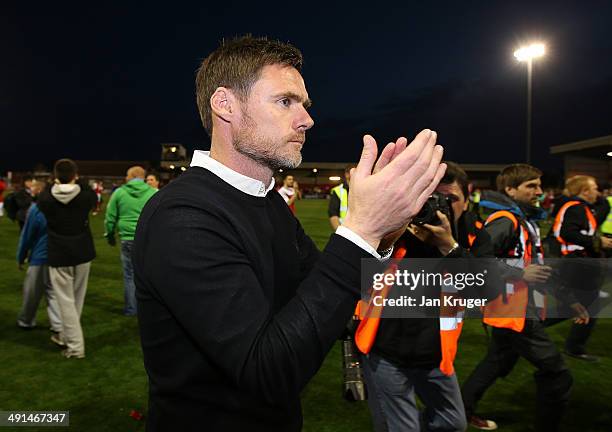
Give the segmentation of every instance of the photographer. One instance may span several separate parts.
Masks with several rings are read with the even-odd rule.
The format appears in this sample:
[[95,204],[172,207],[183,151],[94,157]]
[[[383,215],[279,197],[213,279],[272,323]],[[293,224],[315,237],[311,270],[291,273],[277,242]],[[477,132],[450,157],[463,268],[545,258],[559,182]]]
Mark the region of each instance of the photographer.
[[[467,427],[460,390],[453,366],[458,340],[462,325],[462,312],[452,319],[453,326],[442,325],[442,312],[437,310],[438,319],[432,317],[404,319],[399,318],[371,319],[364,317],[355,335],[357,345],[363,353],[364,371],[369,394],[368,402],[374,418],[375,428],[378,432],[386,430],[392,431],[419,430],[419,414],[415,399],[415,392],[426,407],[423,418],[426,430],[463,431]],[[470,258],[470,241],[487,242],[486,236],[475,236],[475,217],[466,212],[468,201],[468,179],[466,174],[456,163],[446,162],[447,170],[436,191],[419,215],[421,220],[419,225],[411,225],[396,243],[394,257],[399,258],[397,251],[406,250],[404,258]],[[365,330],[372,322],[378,322],[377,331]],[[480,297],[487,297],[485,293],[480,293]],[[431,219],[425,224],[423,219]]]

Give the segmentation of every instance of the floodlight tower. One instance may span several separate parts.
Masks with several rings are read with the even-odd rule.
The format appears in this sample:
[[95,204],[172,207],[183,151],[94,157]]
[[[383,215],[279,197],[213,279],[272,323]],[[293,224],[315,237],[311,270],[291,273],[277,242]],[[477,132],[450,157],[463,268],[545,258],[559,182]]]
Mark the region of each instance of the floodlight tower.
[[514,53],[514,57],[521,62],[525,61],[527,64],[527,119],[526,142],[526,163],[531,164],[531,137],[532,97],[532,64],[534,59],[541,57],[545,54],[545,45],[541,43],[533,43],[533,44],[517,49]]

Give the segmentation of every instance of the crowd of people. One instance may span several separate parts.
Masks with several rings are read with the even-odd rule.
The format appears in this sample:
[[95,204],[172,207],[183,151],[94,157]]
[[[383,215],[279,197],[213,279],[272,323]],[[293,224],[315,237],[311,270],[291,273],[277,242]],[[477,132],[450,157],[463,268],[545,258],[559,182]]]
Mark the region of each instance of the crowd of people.
[[[599,360],[587,347],[602,305],[601,277],[607,269],[589,264],[612,251],[612,197],[601,195],[595,178],[584,174],[566,179],[564,192],[554,199],[542,191],[541,170],[528,164],[510,164],[500,172],[494,189],[473,191],[468,175],[455,162],[445,161],[434,130],[423,129],[410,144],[402,136],[379,151],[373,137],[365,135],[360,162],[346,167],[344,181],[330,190],[327,214],[333,233],[323,252],[318,250],[295,216],[301,189],[293,176],[287,174],[274,191],[273,174],[299,166],[306,132],[314,123],[307,110],[311,103],[300,73],[302,54],[292,45],[260,38],[245,37],[223,42],[201,65],[196,80],[198,106],[203,125],[211,137],[211,152],[195,151],[189,170],[159,191],[159,179],[137,166],[129,168],[123,185],[114,190],[105,208],[105,239],[113,247],[120,239],[125,298],[124,315],[138,317],[144,361],[149,381],[148,430],[201,430],[204,421],[211,430],[296,431],[303,425],[299,396],[339,337],[348,336],[358,351],[375,431],[464,431],[469,425],[482,430],[497,430],[497,422],[478,411],[478,404],[498,378],[506,376],[521,357],[535,367],[536,400],[535,427],[537,431],[558,431],[568,406],[574,381],[563,354],[587,362]],[[53,342],[62,347],[65,358],[84,358],[85,344],[80,323],[91,263],[96,256],[88,216],[101,210],[102,187],[81,182],[75,162],[63,158],[54,165],[54,183],[46,186],[26,176],[22,193],[11,196],[11,217],[19,222],[21,234],[17,256],[19,266],[29,263],[23,289],[24,303],[17,320],[19,327],[33,327],[39,299],[46,295]],[[454,259],[471,265],[488,259],[500,278],[470,291],[444,284],[432,288],[436,297],[453,299],[474,296],[487,300],[480,319],[491,330],[486,354],[460,387],[453,363],[461,354],[460,335],[467,312],[465,307],[434,308],[435,317],[381,318],[385,308],[362,295],[361,262],[370,258],[383,273],[415,258],[433,258],[451,265]],[[547,334],[547,326],[564,319],[574,319],[562,351]],[[554,321],[547,319],[545,298],[553,294],[565,311]],[[562,267],[553,268],[544,253],[563,259]],[[540,224],[550,219],[550,233],[542,239]],[[433,213],[423,220],[422,210],[432,205]],[[385,294],[392,292],[393,284],[385,285]]]
[[[43,295],[46,299],[52,342],[62,348],[61,354],[67,358],[85,358],[85,344],[80,319],[86,295],[91,264],[96,255],[89,219],[90,212],[93,216],[101,211],[103,187],[101,182],[95,181],[88,183],[80,179],[76,163],[68,158],[56,161],[53,172],[53,183],[35,179],[30,175],[23,176],[21,188],[7,196],[5,202],[7,216],[19,224],[20,236],[16,255],[19,269],[23,271],[27,262],[27,269],[23,284],[23,294],[22,307],[18,314],[17,325],[26,330],[36,326],[36,314]],[[135,166],[128,169],[124,184],[114,190],[106,207],[104,224],[106,239],[111,246],[115,246],[117,233],[121,242],[121,257],[124,279],[125,316],[136,316],[136,301],[130,252],[139,215],[147,201],[158,190],[159,182],[157,174],[151,173],[147,175],[142,167]]]
[[[576,317],[566,340],[564,354],[590,363],[599,359],[587,351],[587,343],[608,293],[600,290],[610,265],[596,260],[612,253],[612,199],[607,188],[600,194],[595,178],[587,175],[579,175],[568,178],[562,193],[542,205],[541,171],[528,164],[509,165],[498,174],[496,190],[476,190],[471,193],[467,174],[455,163],[446,161],[447,169],[436,190],[448,201],[449,215],[440,214],[439,225],[410,225],[394,246],[403,258],[427,258],[431,257],[474,258],[494,257],[507,259],[507,268],[501,268],[506,284],[501,293],[490,286],[478,295],[490,299],[483,312],[483,323],[492,328],[489,351],[460,389],[452,365],[457,349],[462,317],[446,315],[440,323],[430,319],[383,319],[372,328],[370,316],[355,311],[361,322],[352,334],[357,347],[362,353],[360,361],[369,393],[368,399],[376,431],[417,430],[422,421],[426,430],[464,430],[467,424],[482,430],[496,430],[496,422],[476,414],[477,403],[496,379],[507,375],[522,356],[537,368],[535,375],[537,391],[536,430],[557,430],[569,400],[572,377],[558,349],[546,334],[546,328],[572,316]],[[347,166],[345,182],[332,190],[328,214],[331,227],[335,230],[346,216],[351,166]],[[561,257],[562,270],[558,280],[566,281],[548,292],[542,287],[553,275],[553,269],[544,262],[544,241],[550,257]],[[541,297],[553,294],[566,309],[545,320]],[[551,227],[545,240],[541,238],[539,224]],[[415,393],[426,407],[422,416],[417,409]],[[443,334],[450,329],[455,332],[452,337]],[[594,263],[584,262],[585,258],[595,259]]]
[[[565,259],[609,256],[612,249],[612,196],[600,194],[594,177],[581,175],[568,178],[560,195],[543,199],[540,169],[524,164],[509,165],[498,175],[497,190],[478,190],[476,200],[467,175],[458,164],[447,161],[446,171],[435,190],[449,202],[450,214],[439,214],[439,224],[409,225],[393,245],[394,251],[405,251],[390,258],[454,257],[458,258],[498,257],[512,261],[504,273],[511,282],[501,294],[489,286],[478,294],[491,300],[484,312],[483,322],[491,327],[490,348],[460,389],[452,364],[457,353],[462,315],[453,316],[453,324],[429,319],[384,319],[374,331],[366,330],[370,316],[360,316],[359,327],[353,329],[352,337],[361,354],[360,361],[369,395],[368,402],[376,431],[416,430],[422,422],[427,430],[465,430],[468,424],[482,430],[496,430],[496,422],[476,414],[477,404],[497,378],[507,376],[521,356],[536,367],[537,404],[536,419],[537,430],[555,430],[568,403],[573,380],[561,353],[545,331],[550,322],[541,317],[537,297],[543,295],[531,286],[546,281],[553,270],[544,264],[544,239],[540,238],[539,222],[550,220],[549,240],[559,246],[556,255]],[[91,263],[95,256],[88,218],[100,210],[100,183],[89,185],[80,181],[75,163],[63,158],[54,167],[54,183],[49,185],[30,176],[24,176],[22,189],[14,194],[8,213],[20,226],[17,260],[20,270],[28,263],[23,285],[23,302],[16,324],[25,329],[36,326],[36,312],[43,296],[46,300],[52,341],[63,349],[65,358],[84,358],[85,346],[80,323]],[[145,205],[158,190],[159,180],[155,174],[147,175],[142,167],[134,166],[127,171],[124,185],[114,190],[106,206],[104,222],[106,240],[113,247],[120,238],[126,316],[135,316],[137,311],[133,265],[131,256],[138,219]],[[568,278],[579,276],[581,289],[561,290],[544,294],[554,294],[575,313],[576,319],[566,340],[564,354],[585,361],[598,361],[597,357],[587,352],[587,342],[595,326],[599,298],[608,296],[601,290],[601,277],[575,259],[568,262]],[[327,215],[333,232],[342,225],[347,215],[351,172],[356,165],[347,165],[343,182],[330,190]],[[293,214],[300,191],[292,175],[286,175],[276,189]],[[526,313],[499,315],[499,308],[523,308]],[[417,408],[416,395],[426,407],[423,415]],[[450,340],[442,331],[458,330]]]

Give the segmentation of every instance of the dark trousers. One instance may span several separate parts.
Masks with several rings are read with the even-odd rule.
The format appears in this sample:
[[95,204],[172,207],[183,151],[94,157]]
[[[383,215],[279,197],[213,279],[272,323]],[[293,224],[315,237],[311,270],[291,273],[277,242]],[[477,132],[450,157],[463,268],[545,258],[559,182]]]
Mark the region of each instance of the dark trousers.
[[508,329],[492,328],[491,340],[487,354],[464,383],[462,390],[463,401],[468,415],[475,412],[477,403],[483,396],[486,391],[497,379],[508,375],[520,357],[524,358],[537,368],[534,377],[536,384],[536,418],[535,425],[537,431],[557,431],[568,403],[573,380],[571,375],[560,353],[545,331],[543,326],[539,321],[527,319],[523,332],[518,333]]
[[586,344],[594,328],[597,318],[594,317],[599,313],[599,291],[590,290],[588,291],[574,291],[574,295],[581,304],[587,308],[591,317],[588,324],[579,324],[573,323],[566,339],[565,348],[567,351],[575,354],[582,354],[586,353]]
[[[591,317],[589,323],[585,325],[573,323],[565,344],[565,349],[569,352],[576,354],[582,354],[586,353],[586,344],[592,332],[596,322],[596,317],[599,313],[602,307],[602,303],[599,299],[599,292],[601,285],[604,272],[601,261],[597,259],[587,258],[577,255],[570,255],[562,259],[561,276],[568,286],[577,301],[581,303],[588,311]],[[574,316],[570,310],[565,316]]]

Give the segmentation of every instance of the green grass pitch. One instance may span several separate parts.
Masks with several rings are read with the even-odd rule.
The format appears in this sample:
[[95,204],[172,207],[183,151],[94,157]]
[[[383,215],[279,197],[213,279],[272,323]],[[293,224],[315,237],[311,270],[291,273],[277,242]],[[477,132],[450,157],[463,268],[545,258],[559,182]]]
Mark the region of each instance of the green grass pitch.
[[[146,413],[147,397],[147,380],[143,365],[136,319],[122,316],[123,290],[119,251],[107,245],[103,238],[103,214],[91,217],[98,256],[93,264],[82,318],[87,356],[84,360],[65,360],[49,339],[48,321],[43,303],[39,309],[38,328],[26,331],[16,327],[16,317],[21,304],[21,285],[24,274],[18,270],[15,257],[19,229],[5,217],[0,218],[0,378],[0,410],[70,410],[70,431],[143,431],[144,423],[128,416],[133,409]],[[567,359],[575,380],[571,404],[564,422],[566,431],[612,431],[612,321],[601,318],[590,343],[591,351],[603,357],[601,363],[589,364]],[[358,432],[372,430],[366,402],[349,403],[340,398],[342,376],[340,351],[338,343],[327,357],[322,367],[303,393],[304,432]],[[501,431],[526,431],[533,417],[535,390],[532,377],[534,368],[522,359],[515,370],[505,379],[499,381],[486,395],[480,406],[480,412],[498,421]],[[461,340],[456,367],[459,379],[463,380],[485,353],[487,339],[478,320],[467,320]],[[298,202],[298,216],[306,230],[321,249],[331,233],[326,214],[326,200],[307,200]],[[560,347],[570,324],[565,322],[548,330]],[[15,430],[34,430],[34,428],[15,428]]]

